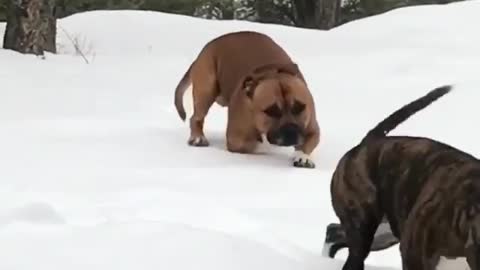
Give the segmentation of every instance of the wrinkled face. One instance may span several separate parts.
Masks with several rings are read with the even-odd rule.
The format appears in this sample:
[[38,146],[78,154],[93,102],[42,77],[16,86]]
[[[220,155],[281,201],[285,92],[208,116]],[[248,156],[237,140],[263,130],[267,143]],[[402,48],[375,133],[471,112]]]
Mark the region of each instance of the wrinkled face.
[[267,140],[272,144],[282,146],[294,146],[304,143],[304,131],[308,123],[309,119],[306,94],[306,85],[298,77],[288,74],[279,74],[276,76],[262,79],[256,82],[256,85],[251,97],[254,113],[256,129],[262,134],[266,134]]

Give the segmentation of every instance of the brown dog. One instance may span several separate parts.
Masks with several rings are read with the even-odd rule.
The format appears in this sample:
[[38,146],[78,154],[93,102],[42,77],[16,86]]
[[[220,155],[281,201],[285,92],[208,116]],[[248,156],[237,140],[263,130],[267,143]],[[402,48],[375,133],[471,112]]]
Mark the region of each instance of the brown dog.
[[183,102],[183,96],[190,83],[192,84],[194,111],[190,121],[190,137],[187,142],[193,146],[208,146],[209,143],[203,132],[204,119],[214,102],[224,107],[228,107],[228,122],[226,132],[226,143],[228,151],[240,153],[252,153],[255,149],[258,142],[266,138],[270,144],[281,146],[294,146],[296,155],[293,162],[294,166],[311,168],[315,166],[309,156],[318,144],[320,133],[316,118],[314,101],[302,74],[296,65],[282,48],[269,37],[261,33],[246,31],[240,31],[227,34],[217,37],[205,45],[196,59],[191,65],[179,83],[175,91],[175,105],[178,113],[183,121],[186,117]]
[[386,136],[387,133],[411,116],[450,91],[450,85],[432,90],[426,95],[414,101],[395,112],[371,130],[361,142],[346,153],[340,160],[332,177],[331,188],[332,204],[345,232],[349,254],[342,270],[354,270],[364,269],[364,261],[370,251],[376,230],[383,219],[387,219],[393,234],[400,242],[400,248],[404,270],[434,270],[441,259],[465,257],[471,269],[480,269],[480,161],[473,156],[442,143],[428,138],[403,136]]

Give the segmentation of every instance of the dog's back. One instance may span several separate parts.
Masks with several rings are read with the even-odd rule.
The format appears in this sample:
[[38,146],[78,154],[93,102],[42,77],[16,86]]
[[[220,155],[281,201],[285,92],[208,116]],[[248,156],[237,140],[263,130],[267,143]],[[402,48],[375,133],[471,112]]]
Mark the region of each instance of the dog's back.
[[438,99],[451,91],[451,86],[443,86],[432,90],[425,95],[404,106],[387,117],[368,132],[359,145],[346,154],[338,166],[344,166],[343,170],[363,175],[362,179],[368,179],[365,187],[377,189],[375,196],[379,195],[380,201],[391,208],[386,214],[390,222],[391,229],[395,236],[399,237],[401,229],[414,204],[405,204],[406,199],[412,202],[418,197],[419,193],[428,182],[432,170],[442,171],[452,169],[452,164],[456,164],[456,170],[476,159],[468,154],[443,143],[428,138],[411,136],[387,136],[389,132],[417,112],[425,108]]
[[[272,64],[286,64],[293,63],[286,51],[269,36],[265,34],[253,31],[238,31],[221,35],[207,42],[184,74],[176,88],[174,104],[181,119],[185,121],[186,115],[183,103],[183,94],[195,78],[199,81],[214,80],[211,84],[215,85],[215,93],[217,97],[217,103],[225,107],[229,102],[232,94],[238,87],[240,82],[245,76],[261,66]],[[298,70],[300,78],[303,78],[303,74]]]
[[[448,85],[433,89],[423,96],[405,105],[391,114],[369,131],[359,144],[347,152],[340,160],[334,173],[332,181],[332,190],[338,189],[343,191],[336,193],[341,194],[343,199],[347,199],[351,196],[359,196],[356,194],[370,194],[376,198],[377,194],[368,191],[377,189],[372,182],[373,178],[376,180],[383,174],[395,173],[391,169],[400,166],[400,161],[403,161],[403,167],[397,170],[407,170],[410,163],[406,162],[412,158],[424,156],[425,153],[432,150],[433,144],[429,139],[421,138],[408,137],[387,136],[389,132],[413,115],[426,107],[444,95],[450,92],[452,87]],[[398,237],[398,230],[394,225],[392,228],[394,234]],[[331,196],[336,200],[342,199],[337,196]],[[350,181],[356,181],[350,185],[345,184]],[[374,200],[374,198],[365,198],[365,200]],[[338,209],[338,211],[343,211],[343,209]]]
[[[418,198],[428,196],[430,200],[427,204],[435,204],[446,197],[442,195],[437,197],[438,192],[454,191],[459,183],[459,179],[450,172],[464,173],[468,175],[475,174],[476,170],[480,171],[480,166],[475,157],[445,144],[428,138],[404,136],[389,136],[370,143],[364,147],[370,154],[370,159],[375,159],[375,165],[368,164],[369,178],[376,183],[378,197],[382,204],[388,206],[386,212],[392,231],[398,238],[404,225]],[[426,196],[425,189],[435,193]],[[443,209],[441,215],[447,214],[447,210]]]
[[281,48],[273,39],[266,35],[261,33],[249,31],[240,31],[231,33],[218,37],[205,46],[205,50],[203,56],[211,59],[217,73],[216,76],[220,87],[221,95],[224,99],[228,101],[233,91],[235,91],[240,81],[247,74],[251,72],[256,68],[268,64],[285,64],[292,63],[291,59],[284,49]]
[[[386,137],[388,133],[417,112],[423,109],[444,95],[450,92],[452,87],[448,85],[433,89],[425,95],[405,105],[391,114],[369,131],[359,144],[346,152],[340,160],[334,173],[332,179],[331,187],[333,204],[335,211],[344,212],[343,206],[335,210],[336,204],[340,205],[347,204],[349,197],[357,197],[357,194],[370,194],[375,197],[377,195],[369,191],[377,189],[371,181],[372,175],[372,170],[375,170],[378,163],[384,153],[381,149],[387,140],[390,147],[395,147],[394,139],[391,137]],[[422,147],[416,147],[417,151],[425,151],[425,145]],[[374,198],[363,198],[371,202]],[[350,181],[354,181],[354,183],[347,184]]]

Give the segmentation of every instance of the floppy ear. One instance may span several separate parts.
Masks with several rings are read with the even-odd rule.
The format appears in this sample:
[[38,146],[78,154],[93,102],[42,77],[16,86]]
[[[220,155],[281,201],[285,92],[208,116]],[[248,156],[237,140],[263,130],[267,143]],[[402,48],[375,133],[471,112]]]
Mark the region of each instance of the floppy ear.
[[300,73],[298,65],[295,63],[272,63],[270,64],[265,64],[267,65],[260,66],[254,69],[253,74],[256,74],[273,75],[276,73],[285,73],[290,74],[295,76]]
[[257,80],[250,75],[246,77],[245,78],[243,82],[242,87],[242,88],[245,94],[250,98],[252,98],[254,93],[254,90],[257,84]]
[[300,72],[297,64],[295,63],[291,63],[289,64],[285,64],[280,66],[279,65],[277,69],[279,73],[285,73],[290,74],[294,76],[297,76]]

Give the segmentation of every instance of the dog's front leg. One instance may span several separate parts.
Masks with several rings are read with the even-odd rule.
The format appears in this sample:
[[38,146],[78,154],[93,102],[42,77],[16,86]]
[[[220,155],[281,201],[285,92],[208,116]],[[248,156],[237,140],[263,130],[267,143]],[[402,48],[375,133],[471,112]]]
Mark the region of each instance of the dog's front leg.
[[254,152],[256,148],[257,143],[256,141],[248,140],[243,140],[239,138],[228,138],[227,141],[227,147],[228,151],[236,153],[249,154]]
[[411,247],[407,249],[403,248],[402,250],[402,243],[400,244],[402,263],[402,269],[405,270],[435,270],[437,265],[427,258],[423,252],[417,248],[411,248]]
[[295,150],[293,158],[293,166],[303,168],[315,168],[315,164],[312,160],[310,156],[313,151],[319,143],[320,138],[320,134],[318,130],[310,133],[306,136],[303,144],[295,146]]
[[[435,253],[427,249],[432,247],[431,240],[432,238],[430,233],[429,225],[425,225],[427,220],[431,219],[431,213],[428,208],[423,205],[418,204],[410,213],[404,225],[404,230],[402,233],[400,244],[400,251],[402,260],[403,270],[435,270],[439,261],[437,256],[435,260]],[[444,268],[440,266],[439,269]]]
[[258,140],[257,136],[251,136],[240,130],[235,130],[227,127],[226,142],[227,140],[227,150],[231,152],[246,154],[249,154],[254,152],[258,144]]
[[243,118],[245,115],[245,113],[237,108],[238,104],[233,103],[228,108],[228,119],[226,133],[226,142],[227,150],[231,152],[246,154],[253,153],[257,146],[259,139],[258,135],[253,124],[247,119]]

